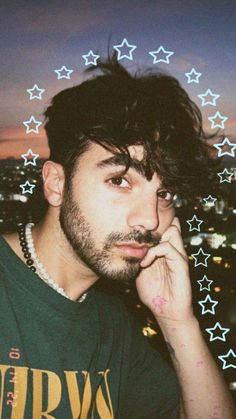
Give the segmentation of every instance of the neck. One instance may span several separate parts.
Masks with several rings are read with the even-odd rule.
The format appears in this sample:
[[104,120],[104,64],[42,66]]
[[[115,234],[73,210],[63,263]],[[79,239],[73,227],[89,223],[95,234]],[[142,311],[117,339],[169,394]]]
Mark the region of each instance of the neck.
[[59,286],[63,288],[68,296],[73,300],[77,300],[95,283],[98,278],[78,257],[74,252],[71,246],[68,242],[63,232],[60,227],[59,223],[55,222],[51,215],[47,214],[43,220],[32,228],[32,235],[36,252],[38,257],[44,266],[50,276]]

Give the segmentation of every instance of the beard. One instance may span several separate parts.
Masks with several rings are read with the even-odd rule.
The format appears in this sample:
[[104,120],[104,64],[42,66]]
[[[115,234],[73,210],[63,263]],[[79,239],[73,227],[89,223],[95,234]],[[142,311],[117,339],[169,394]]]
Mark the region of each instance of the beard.
[[159,242],[160,236],[154,238],[150,232],[142,233],[135,231],[129,234],[123,234],[119,232],[111,232],[105,239],[101,249],[97,248],[94,239],[95,235],[88,221],[82,212],[78,203],[73,200],[72,191],[69,186],[64,195],[59,217],[60,226],[67,240],[78,258],[99,277],[105,280],[114,281],[131,285],[137,277],[141,270],[140,265],[140,258],[122,255],[119,262],[114,261],[114,254],[112,251],[114,244],[124,242],[150,243],[154,245]]

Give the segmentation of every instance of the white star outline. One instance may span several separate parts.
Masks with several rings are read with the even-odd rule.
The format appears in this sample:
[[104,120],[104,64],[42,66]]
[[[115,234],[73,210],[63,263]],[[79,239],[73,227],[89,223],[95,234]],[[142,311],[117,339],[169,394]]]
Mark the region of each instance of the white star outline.
[[[41,124],[42,126],[42,122],[41,121],[37,121],[33,115],[31,115],[30,119],[28,121],[24,121],[23,123],[26,127],[26,134],[28,134],[32,132],[37,134],[39,133],[39,129],[38,129]],[[34,128],[30,128],[29,125],[31,124],[34,123],[35,125],[35,127]]]
[[[158,64],[156,63],[163,62],[168,64],[170,63],[169,58],[169,57],[173,55],[175,53],[172,51],[166,51],[163,46],[161,46],[155,51],[150,51],[149,54],[154,58],[153,63],[154,64]],[[157,60],[157,55],[159,54],[162,53],[166,55],[165,59],[162,58],[158,59]]]
[[[59,80],[64,78],[66,79],[70,79],[70,76],[71,74],[74,70],[67,69],[66,66],[63,65],[61,68],[61,69],[54,70],[55,73],[57,73],[57,79]],[[60,73],[63,73],[64,70],[66,73],[65,75]]]
[[[193,67],[190,72],[185,73],[185,75],[188,79],[187,81],[188,85],[190,83],[198,83],[199,85],[199,78],[201,77],[202,73],[198,73]],[[194,77],[196,78],[191,78],[192,75],[196,76]]]
[[[126,38],[124,38],[121,44],[113,45],[113,48],[118,52],[118,56],[117,57],[118,61],[124,58],[126,58],[130,60],[133,60],[132,52],[137,48],[137,46],[129,44]],[[130,47],[129,54],[130,55],[124,54],[122,56],[120,49],[120,48],[124,47],[124,43],[129,49]]]
[[[29,148],[26,154],[21,154],[21,157],[25,160],[24,162],[24,166],[26,166],[30,164],[36,166],[36,160],[39,156],[39,154],[36,154],[30,149]],[[32,160],[28,160],[29,156],[34,158]]]
[[[214,300],[213,301],[208,293],[205,299],[205,300],[198,301],[198,304],[201,305],[202,309],[201,315],[202,313],[202,315],[208,313],[208,312],[214,315],[215,315],[215,307],[218,303],[218,301]],[[213,306],[209,309],[206,309],[204,305],[205,304],[209,301],[212,305]]]
[[[195,262],[194,263],[194,267],[196,267],[200,265],[202,265],[207,267],[207,260],[211,255],[212,254],[208,254],[204,253],[202,248],[201,247],[198,251],[198,253],[192,254],[191,255],[193,258]],[[205,261],[203,262],[198,262],[197,260],[197,256],[200,256],[201,253],[201,256],[205,256]]]
[[[34,189],[36,185],[32,184],[27,180],[24,184],[20,184],[20,186],[22,190],[22,194],[28,193],[33,194],[33,189]],[[25,189],[28,187],[30,189]]]
[[[98,55],[94,54],[92,50],[90,50],[88,54],[84,55],[82,55],[82,57],[85,61],[85,66],[89,65],[90,64],[95,65],[96,67],[97,63],[97,60],[101,57]],[[92,57],[93,59],[89,61],[89,58]]]
[[[203,222],[203,220],[198,219],[196,215],[194,214],[192,218],[193,219],[186,220],[186,221],[189,225],[189,230],[190,232],[194,230],[200,231],[200,226]],[[192,224],[193,223],[195,222],[199,224],[198,225],[197,227],[193,227]]]
[[[201,100],[202,101],[201,106],[212,105],[212,106],[216,106],[216,101],[220,96],[219,94],[215,94],[209,89],[208,88],[204,94],[199,94],[197,95]],[[208,96],[212,97],[212,102],[210,99],[210,101],[206,99],[207,97]]]
[[[226,136],[223,141],[221,143],[213,144],[214,147],[218,149],[218,157],[220,157],[226,155],[233,157],[235,156],[235,154],[234,152],[236,148],[236,144],[230,142],[228,138]],[[222,149],[225,145],[229,146],[231,148],[230,151],[222,151]]]
[[227,361],[223,358],[227,358],[231,355],[236,358],[236,354],[234,353],[233,349],[230,349],[226,355],[221,355],[217,357],[223,362],[223,364],[222,369],[225,370],[223,369],[232,368],[236,368],[236,362],[235,364],[231,364],[227,365],[226,362]]
[[[221,115],[219,111],[217,111],[214,116],[210,117],[208,117],[208,119],[211,123],[211,128],[213,129],[218,127],[222,129],[226,128],[224,127],[224,123],[228,120],[228,117],[224,116]],[[221,122],[222,123],[215,123],[215,120],[218,118]]]
[[[232,179],[231,179],[234,174],[233,172],[229,172],[226,168],[221,172],[218,172],[217,174],[220,178],[220,183],[226,182],[231,183]],[[223,178],[224,175],[224,180]]]
[[[231,330],[228,328],[223,328],[220,324],[219,322],[216,322],[214,326],[215,327],[209,328],[204,329],[211,335],[210,337],[210,341],[219,340],[226,341],[225,334],[229,332]],[[217,331],[215,330],[218,329],[222,331],[223,333],[222,332],[221,336],[217,336],[213,337],[214,336],[213,331]]]
[[[207,275],[204,275],[202,279],[197,281],[199,283],[200,287],[200,291],[203,291],[205,289],[209,291],[210,291],[210,286],[213,281],[208,279]],[[208,283],[208,284],[207,288],[205,285],[204,287],[202,283],[205,283],[203,282]]]
[[[42,95],[45,91],[45,89],[40,89],[36,83],[31,89],[27,89],[25,90],[29,93],[30,97],[30,100],[39,99],[37,100],[42,100]],[[39,94],[34,94],[36,92]]]
[[217,201],[217,198],[215,198],[210,195],[209,194],[207,198],[203,198],[203,200],[206,206],[211,207],[213,207],[215,205],[215,201]]

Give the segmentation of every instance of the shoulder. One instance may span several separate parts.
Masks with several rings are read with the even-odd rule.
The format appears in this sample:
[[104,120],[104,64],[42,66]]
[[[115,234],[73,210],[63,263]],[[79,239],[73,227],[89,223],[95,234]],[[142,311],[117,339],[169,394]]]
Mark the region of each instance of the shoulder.
[[7,234],[3,234],[0,236],[2,240],[1,241],[1,246],[7,247],[6,246],[8,245],[11,249],[18,257],[24,261],[24,259],[22,251],[19,240],[18,233],[11,233]]

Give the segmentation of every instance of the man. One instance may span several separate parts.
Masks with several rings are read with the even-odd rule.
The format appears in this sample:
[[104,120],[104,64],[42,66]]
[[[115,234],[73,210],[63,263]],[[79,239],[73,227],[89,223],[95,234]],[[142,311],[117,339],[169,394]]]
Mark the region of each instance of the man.
[[[179,222],[175,215],[173,203],[175,194],[197,193],[207,173],[207,156],[202,141],[204,137],[199,112],[186,93],[174,78],[160,74],[131,75],[113,58],[99,65],[104,74],[58,93],[45,113],[50,155],[42,170],[44,194],[49,207],[44,218],[32,228],[30,224],[17,233],[5,235],[1,240],[1,400],[1,418],[98,418],[107,419],[198,418],[233,419],[234,406],[226,386],[205,344],[192,308],[188,261],[182,241]],[[135,284],[141,301],[151,310],[161,328],[173,361],[173,370],[149,345],[120,300],[97,289],[96,284],[100,277],[107,282],[128,281]]]

